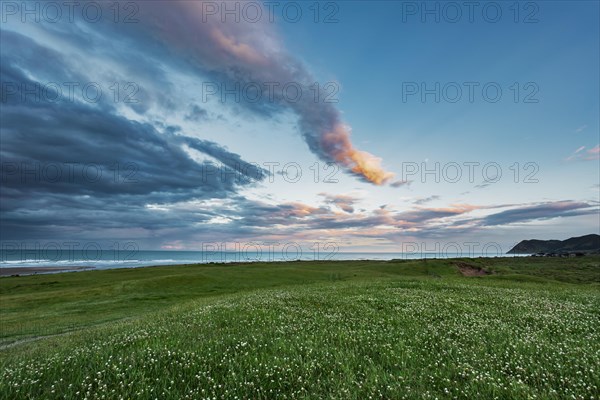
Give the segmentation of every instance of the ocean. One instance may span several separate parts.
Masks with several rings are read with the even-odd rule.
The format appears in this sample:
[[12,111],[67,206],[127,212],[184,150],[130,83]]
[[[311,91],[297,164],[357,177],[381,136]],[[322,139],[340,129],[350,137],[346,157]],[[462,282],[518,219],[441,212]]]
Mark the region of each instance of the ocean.
[[31,267],[64,267],[65,269],[79,267],[90,267],[98,269],[128,268],[148,266],[207,263],[254,262],[287,261],[366,260],[417,259],[450,258],[465,257],[469,258],[488,257],[512,257],[516,255],[507,255],[493,251],[486,253],[460,252],[353,252],[303,251],[299,249],[290,249],[286,252],[279,251],[249,250],[240,252],[228,251],[158,251],[136,250],[109,250],[93,249],[85,251],[81,250],[56,250],[52,249],[40,250],[25,249],[21,250],[0,250],[0,268]]

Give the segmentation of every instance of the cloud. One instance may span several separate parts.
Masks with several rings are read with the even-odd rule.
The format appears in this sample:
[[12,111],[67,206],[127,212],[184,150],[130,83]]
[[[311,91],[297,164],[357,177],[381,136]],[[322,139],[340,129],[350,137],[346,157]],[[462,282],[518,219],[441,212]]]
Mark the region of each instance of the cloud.
[[575,133],[579,133],[585,130],[588,126],[587,124],[581,126],[575,130]]
[[[201,139],[202,132],[190,131],[165,122],[164,114],[179,113],[184,121],[196,123],[208,117],[209,111],[180,97],[173,80],[180,76],[197,77],[199,84],[207,78],[219,83],[298,82],[308,94],[314,79],[304,66],[287,53],[270,28],[257,24],[198,23],[198,6],[187,2],[172,3],[144,2],[140,4],[140,24],[88,23],[42,24],[33,31],[20,23],[1,30],[1,82],[12,84],[10,94],[2,92],[2,223],[0,229],[3,240],[43,240],[79,238],[113,240],[124,238],[152,242],[172,242],[175,248],[181,248],[181,237],[189,238],[188,244],[200,238],[231,240],[277,234],[265,230],[279,226],[283,236],[289,223],[293,226],[331,212],[326,206],[314,207],[296,203],[270,205],[246,199],[238,192],[267,177],[268,172],[244,160],[217,143]],[[304,137],[310,149],[325,160],[338,162],[363,180],[378,184],[385,183],[392,175],[380,169],[380,159],[355,149],[350,141],[350,129],[343,124],[338,110],[331,104],[315,104],[307,99],[294,103],[277,94],[273,100],[239,105],[266,117],[288,110],[295,112]],[[60,95],[56,101],[27,98],[21,89],[52,82],[117,82],[125,85],[129,76],[136,76],[137,102],[117,102],[106,95],[95,103],[77,96],[69,100]],[[348,213],[354,212],[351,200],[338,197],[331,203]],[[56,179],[41,176],[47,168],[58,168],[61,176]],[[93,179],[84,174],[85,169],[101,174]]]
[[[242,21],[235,23],[223,23],[218,16],[207,15],[202,1],[175,1],[167,3],[157,2],[140,2],[140,23],[126,28],[127,33],[145,41],[154,39],[153,46],[162,45],[170,54],[186,61],[200,72],[232,87],[237,84],[244,88],[251,85],[261,91],[260,101],[245,101],[243,95],[240,104],[267,114],[282,110],[291,110],[297,115],[300,130],[310,150],[324,160],[339,163],[349,172],[368,182],[380,185],[389,181],[394,175],[382,168],[380,159],[367,152],[356,149],[350,140],[351,128],[342,121],[340,113],[333,104],[321,100],[327,98],[327,93],[321,93],[317,102],[313,94],[315,79],[303,64],[288,53],[270,25],[262,22],[254,23]],[[270,82],[282,87],[290,83],[298,87],[303,95],[298,99],[291,99],[282,90],[266,91]]]
[[354,196],[350,195],[342,195],[344,194],[335,195],[324,193],[320,193],[321,196],[325,197],[326,203],[334,205],[340,209],[348,213],[354,213],[355,210],[353,205],[357,202],[358,198]]
[[564,201],[557,201],[515,208],[490,215],[481,219],[481,225],[488,226],[508,225],[513,223],[524,222],[535,220],[543,220],[561,217],[569,217],[583,215],[597,214],[599,208],[584,202]]
[[[104,230],[105,236],[116,230],[127,232],[151,230],[185,227],[189,224],[176,215],[169,219],[158,216],[148,204],[170,204],[192,200],[235,197],[240,188],[250,186],[266,177],[268,172],[249,163],[216,143],[183,135],[179,127],[142,123],[123,117],[109,100],[105,99],[94,103],[61,97],[52,102],[25,96],[23,91],[40,83],[29,78],[40,64],[35,55],[44,55],[48,66],[44,74],[53,74],[56,81],[71,79],[85,80],[69,67],[69,62],[59,54],[18,33],[3,30],[0,66],[1,81],[12,83],[10,96],[4,92],[0,111],[2,142],[0,153],[3,162],[0,177],[2,181],[2,225],[0,229],[4,240],[22,238],[56,237],[58,231],[65,235],[78,235],[86,231]],[[215,173],[212,162],[196,162],[183,150],[186,145],[220,163],[221,174]],[[215,214],[209,210],[198,210],[193,213],[193,223],[209,221]]]
[[197,122],[204,119],[208,117],[208,112],[204,109],[200,107],[197,105],[191,105],[188,114],[186,114],[184,118],[188,121]]
[[[135,76],[138,84],[140,102],[125,105],[139,114],[164,114],[166,108],[170,113],[177,112],[179,94],[170,75],[182,74],[196,78],[196,85],[200,88],[205,83],[222,88],[241,87],[241,92],[250,85],[259,90],[260,98],[257,102],[244,96],[228,105],[235,109],[242,108],[266,117],[292,111],[297,117],[297,125],[310,150],[324,161],[338,163],[347,172],[364,181],[380,185],[390,181],[394,175],[381,167],[381,159],[367,152],[355,148],[350,139],[351,129],[343,120],[334,103],[327,101],[329,93],[320,87],[315,94],[315,78],[304,64],[287,51],[273,25],[266,18],[254,23],[242,19],[237,23],[230,18],[224,23],[219,15],[212,15],[206,12],[206,2],[196,1],[145,2],[139,1],[136,15],[137,23],[114,23],[109,17],[90,24],[75,13],[75,23],[40,24],[39,28],[45,36],[45,40],[69,54],[74,65],[83,67],[97,79],[104,78],[126,81],[125,77]],[[183,115],[190,122],[198,121],[205,113],[194,108]],[[299,89],[303,95],[297,100],[282,88],[289,84]],[[104,15],[112,15],[111,4],[99,3]],[[6,24],[10,28],[21,29],[23,24]]]
[[480,207],[469,205],[455,205],[444,208],[420,208],[413,210],[400,213],[394,216],[398,220],[413,223],[422,223],[430,220],[456,216],[467,213]]
[[587,160],[596,160],[600,159],[600,145],[597,145],[593,148],[588,150],[587,153]]
[[565,159],[565,161],[583,160],[587,161],[596,160],[600,159],[600,145],[596,145],[596,146],[585,151],[586,146],[581,146],[575,150],[572,154]]
[[[202,21],[202,2],[140,2],[139,24],[114,24],[111,20],[97,23],[43,24],[30,29],[28,24],[3,25],[0,52],[1,80],[22,88],[45,82],[117,82],[122,85],[133,75],[138,85],[137,103],[113,102],[109,95],[94,104],[77,96],[72,102],[61,97],[57,102],[22,100],[22,90],[9,94],[1,106],[2,162],[2,223],[0,229],[3,240],[58,240],[71,238],[117,240],[134,238],[150,246],[155,242],[171,249],[191,248],[199,241],[352,239],[362,237],[395,241],[402,235],[429,237],[472,233],[482,229],[520,222],[598,213],[590,203],[562,202],[522,205],[481,218],[473,218],[470,213],[485,208],[471,205],[452,205],[440,208],[422,206],[440,198],[436,195],[414,200],[414,207],[398,211],[391,206],[368,210],[354,195],[326,194],[315,204],[292,202],[277,204],[275,197],[263,202],[246,198],[243,191],[264,179],[268,173],[216,142],[203,139],[201,125],[216,112],[188,95],[207,81],[228,87],[256,83],[296,83],[308,94],[315,78],[307,66],[287,51],[273,27],[265,23],[224,24],[217,20]],[[411,181],[394,181],[393,174],[384,169],[380,158],[356,148],[351,140],[351,132],[334,103],[314,102],[312,95],[294,102],[276,90],[272,100],[265,91],[258,102],[243,100],[230,106],[262,118],[292,114],[309,149],[321,159],[336,162],[362,181],[399,187],[409,185]],[[575,152],[580,157],[599,157],[599,146]],[[40,176],[55,167],[62,168],[60,179]],[[88,173],[102,171],[96,180],[83,174],[87,165]],[[181,126],[171,123],[170,114],[177,114]],[[111,16],[110,3],[100,3]]]
[[395,188],[401,187],[406,185],[410,185],[412,182],[413,181],[405,180],[398,180],[393,182],[389,185]]
[[419,198],[414,201],[413,200],[413,204],[420,205],[425,204],[432,201],[440,199],[440,196],[436,195],[434,195],[427,197],[423,198]]

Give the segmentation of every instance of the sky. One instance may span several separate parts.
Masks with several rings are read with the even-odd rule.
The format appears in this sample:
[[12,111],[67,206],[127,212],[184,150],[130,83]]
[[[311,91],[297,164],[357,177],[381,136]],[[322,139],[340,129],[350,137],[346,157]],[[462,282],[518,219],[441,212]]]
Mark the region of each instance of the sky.
[[504,252],[523,239],[560,239],[600,232],[600,58],[599,3],[594,1],[480,2],[408,2],[398,1],[282,2],[145,1],[61,3],[63,2],[2,2],[1,17],[1,229],[2,245],[34,246],[100,243],[102,248],[134,242],[142,250],[199,250],[208,244],[299,244],[304,248],[333,246],[340,251],[401,252],[416,245],[425,250],[500,248]]

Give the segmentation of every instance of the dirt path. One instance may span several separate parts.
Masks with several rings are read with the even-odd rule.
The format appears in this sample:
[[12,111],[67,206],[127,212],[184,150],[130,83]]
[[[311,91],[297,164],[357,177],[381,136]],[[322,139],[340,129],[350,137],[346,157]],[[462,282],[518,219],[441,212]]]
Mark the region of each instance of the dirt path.
[[479,266],[472,265],[464,262],[456,262],[455,264],[458,268],[460,273],[464,276],[468,277],[479,276],[484,276],[492,274],[492,272],[488,271],[483,268]]

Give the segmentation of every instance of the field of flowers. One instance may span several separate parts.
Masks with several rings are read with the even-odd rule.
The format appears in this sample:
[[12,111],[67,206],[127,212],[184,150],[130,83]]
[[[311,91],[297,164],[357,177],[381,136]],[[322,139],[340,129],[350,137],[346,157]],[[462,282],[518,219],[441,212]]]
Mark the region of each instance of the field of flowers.
[[600,394],[600,291],[573,285],[534,285],[497,283],[467,278],[460,280],[430,279],[379,279],[354,282],[335,281],[282,288],[270,288],[190,302],[135,320],[48,338],[0,352],[0,399],[347,399],[598,399]]

